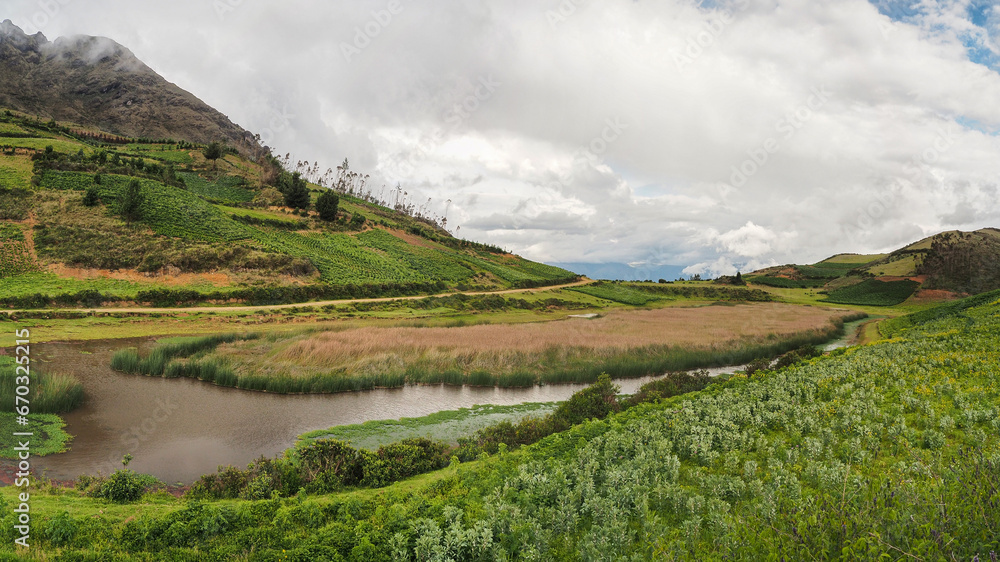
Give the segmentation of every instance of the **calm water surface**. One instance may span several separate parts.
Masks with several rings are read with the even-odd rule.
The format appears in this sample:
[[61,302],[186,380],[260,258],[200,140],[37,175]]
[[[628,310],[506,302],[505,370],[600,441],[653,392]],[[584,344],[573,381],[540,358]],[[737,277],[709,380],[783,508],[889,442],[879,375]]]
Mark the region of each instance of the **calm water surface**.
[[[126,346],[151,347],[153,339],[94,342],[48,343],[32,347],[48,372],[72,373],[82,382],[86,395],[84,406],[65,416],[68,432],[74,436],[69,452],[36,459],[36,464],[51,479],[72,479],[82,474],[107,473],[121,467],[120,460],[126,452],[135,456],[128,468],[155,476],[168,483],[188,483],[224,464],[242,467],[262,455],[273,456],[292,446],[297,436],[307,431],[374,420],[413,417],[480,404],[506,405],[564,400],[587,385],[550,385],[519,389],[480,388],[433,385],[322,395],[280,395],[237,390],[188,379],[165,379],[121,374],[109,369],[112,352]],[[617,381],[624,393],[631,393],[651,378]],[[729,368],[714,370],[715,374],[733,371]]]

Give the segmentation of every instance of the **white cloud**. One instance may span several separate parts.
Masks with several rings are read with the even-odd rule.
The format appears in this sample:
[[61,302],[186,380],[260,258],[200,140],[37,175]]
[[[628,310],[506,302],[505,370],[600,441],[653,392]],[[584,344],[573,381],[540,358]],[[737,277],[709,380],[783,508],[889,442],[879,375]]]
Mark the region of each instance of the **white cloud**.
[[[209,2],[142,3],[106,0],[65,3],[42,30],[51,38],[66,34],[106,35],[124,44],[149,66],[254,131],[270,130],[277,151],[332,167],[348,156],[353,165],[392,187],[396,181],[441,213],[450,199],[449,226],[463,226],[459,235],[501,245],[539,260],[694,264],[707,271],[728,272],[746,265],[812,261],[843,251],[882,251],[938,230],[1000,225],[996,185],[1000,167],[1000,138],[986,133],[1000,130],[1000,74],[968,60],[968,37],[995,50],[1000,13],[994,10],[985,29],[968,22],[968,0],[923,0],[921,15],[893,22],[864,0],[719,0],[713,10],[689,1],[583,3],[554,28],[545,14],[560,2],[511,1],[500,8],[482,1],[429,4],[400,0],[402,8],[348,64],[341,48],[388,6],[387,0],[262,2],[244,1],[220,17]],[[15,23],[26,24],[40,8],[35,0],[10,0],[4,7]],[[750,160],[757,168],[740,187],[729,186],[734,169]],[[816,88],[828,89],[829,99],[798,120]],[[587,148],[601,148],[596,159],[580,156]],[[758,165],[762,146],[777,147]],[[676,53],[684,53],[691,61],[678,69]],[[609,134],[608,121],[627,125]]]
[[714,237],[721,250],[744,257],[755,258],[772,252],[774,243],[779,236],[769,229],[757,225],[749,221],[745,226],[738,229],[732,230]]

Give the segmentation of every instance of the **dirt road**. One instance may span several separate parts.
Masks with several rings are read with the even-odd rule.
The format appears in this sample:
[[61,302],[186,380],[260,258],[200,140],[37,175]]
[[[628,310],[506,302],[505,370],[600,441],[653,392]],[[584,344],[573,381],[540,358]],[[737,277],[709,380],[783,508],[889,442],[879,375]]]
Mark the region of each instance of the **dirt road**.
[[[444,297],[458,294],[475,295],[502,295],[536,293],[586,285],[593,283],[591,279],[584,278],[583,280],[567,284],[527,289],[512,289],[500,291],[472,292],[452,292],[433,295],[421,295],[415,296],[333,300],[286,304],[255,306],[182,307],[162,308],[141,307],[123,308],[55,309],[44,309],[53,312],[129,313],[171,313],[186,312],[190,313],[235,312],[248,312],[266,310],[286,309],[298,307],[311,307],[360,303],[385,302],[403,300],[418,300],[430,297]],[[19,311],[8,311],[13,314]]]

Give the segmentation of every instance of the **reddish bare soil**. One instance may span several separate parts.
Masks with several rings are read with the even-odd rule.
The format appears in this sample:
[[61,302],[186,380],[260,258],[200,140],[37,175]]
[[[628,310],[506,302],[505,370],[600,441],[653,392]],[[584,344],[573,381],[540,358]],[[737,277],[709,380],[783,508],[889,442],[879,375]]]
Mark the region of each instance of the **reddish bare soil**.
[[961,296],[953,292],[945,290],[938,290],[920,289],[910,298],[914,301],[927,302],[931,301],[935,302],[939,302],[955,300],[962,297]]
[[51,264],[47,266],[48,271],[59,276],[83,280],[101,278],[143,283],[155,282],[159,284],[170,286],[183,286],[208,282],[216,286],[227,286],[231,284],[231,280],[228,274],[215,272],[209,273],[175,273],[143,273],[133,270],[109,270],[71,267],[64,264]]

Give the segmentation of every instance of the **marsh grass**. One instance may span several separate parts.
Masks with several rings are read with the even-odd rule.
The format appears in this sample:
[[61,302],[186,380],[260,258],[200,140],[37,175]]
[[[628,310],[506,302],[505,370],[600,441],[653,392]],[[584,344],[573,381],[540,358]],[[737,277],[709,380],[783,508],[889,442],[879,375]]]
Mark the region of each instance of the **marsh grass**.
[[142,357],[135,348],[122,349],[114,353],[111,360],[112,369],[126,373],[170,378],[185,377],[203,380],[225,386],[236,386],[238,378],[226,361],[214,358],[201,360],[196,359],[215,349],[222,344],[257,339],[260,335],[252,333],[236,333],[203,337],[185,338],[158,345],[146,357]]
[[[672,311],[654,310],[612,315],[608,321],[553,322],[533,325],[484,325],[450,328],[359,328],[309,332],[282,337],[271,336],[225,348],[198,361],[190,360],[168,368],[167,376],[185,376],[243,389],[281,393],[322,393],[398,387],[408,384],[436,384],[511,387],[529,387],[536,384],[593,383],[604,372],[615,378],[630,378],[709,367],[742,364],[761,358],[772,358],[803,346],[821,344],[842,333],[844,321],[856,318],[858,313],[837,317],[834,312],[779,305],[733,306]],[[713,344],[697,344],[693,336],[717,337],[739,335],[733,339],[715,339]],[[650,344],[666,334],[681,341],[675,344]]]
[[50,374],[43,373],[35,385],[35,392],[32,401],[32,411],[40,413],[53,413],[57,414],[69,412],[75,409],[83,402],[84,396],[83,386],[75,376],[60,373]]
[[[47,373],[32,367],[29,398],[31,412],[35,414],[57,414],[69,412],[75,409],[83,402],[84,396],[83,385],[74,376],[60,373]],[[0,356],[0,404],[10,405],[12,411],[15,403],[16,389],[16,373],[14,368],[15,364],[12,358]]]
[[229,334],[161,343],[144,357],[134,349],[121,350],[112,357],[112,368],[123,372],[172,378],[187,377],[239,389],[286,394],[327,393],[401,387],[407,384],[436,384],[508,387],[529,387],[537,384],[594,383],[602,372],[617,378],[630,378],[709,367],[743,364],[758,358],[772,358],[803,346],[823,343],[842,333],[844,321],[857,318],[857,314],[837,316],[837,312],[776,304],[763,304],[689,309],[644,310],[610,314],[600,319],[520,325],[491,325],[419,328],[410,327],[337,329],[325,331],[306,330],[290,335]]

